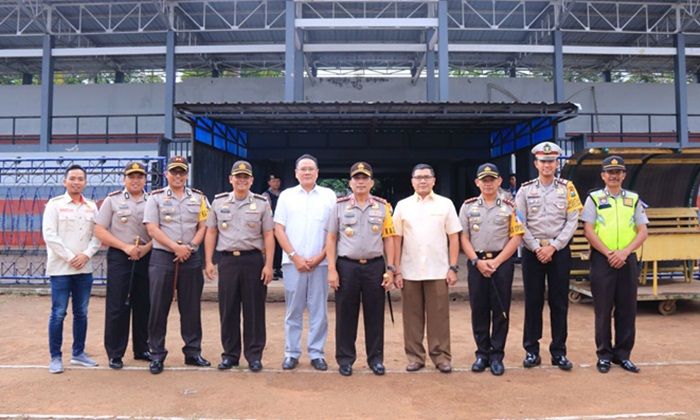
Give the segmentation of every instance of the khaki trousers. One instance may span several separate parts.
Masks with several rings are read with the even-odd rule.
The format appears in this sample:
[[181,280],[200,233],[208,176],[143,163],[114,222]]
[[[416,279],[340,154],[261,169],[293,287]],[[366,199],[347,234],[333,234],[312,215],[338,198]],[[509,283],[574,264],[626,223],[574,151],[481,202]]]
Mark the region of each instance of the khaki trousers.
[[445,279],[416,281],[406,280],[402,292],[402,308],[405,351],[409,362],[416,362],[424,364],[426,359],[426,353],[423,344],[424,332],[427,324],[427,338],[429,355],[434,364],[446,362],[451,362],[449,309],[448,286]]

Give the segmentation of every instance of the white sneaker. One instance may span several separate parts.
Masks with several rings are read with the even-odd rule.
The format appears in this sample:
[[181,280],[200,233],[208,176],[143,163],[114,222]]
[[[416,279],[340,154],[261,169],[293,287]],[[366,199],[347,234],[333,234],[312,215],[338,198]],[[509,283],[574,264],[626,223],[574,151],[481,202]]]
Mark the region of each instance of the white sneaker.
[[62,360],[60,357],[55,357],[51,359],[49,367],[49,372],[53,374],[58,374],[64,372]]
[[80,365],[86,367],[94,367],[99,365],[93,360],[89,357],[88,358],[87,354],[84,352],[76,356],[73,356],[70,363],[73,365]]

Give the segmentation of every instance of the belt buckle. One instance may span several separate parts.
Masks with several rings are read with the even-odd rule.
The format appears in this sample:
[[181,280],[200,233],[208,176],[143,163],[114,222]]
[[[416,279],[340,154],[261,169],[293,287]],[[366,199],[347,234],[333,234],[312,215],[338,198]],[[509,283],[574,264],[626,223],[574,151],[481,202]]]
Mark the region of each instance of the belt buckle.
[[546,239],[541,239],[543,240],[539,240],[540,246],[544,247],[549,245],[550,243],[550,241]]
[[237,250],[233,251],[232,250],[232,255],[237,257],[241,255],[241,252]]
[[366,264],[368,262],[367,259],[361,259],[357,261],[361,264]]
[[486,252],[485,255],[486,259],[492,259],[493,257],[493,253],[491,252]]

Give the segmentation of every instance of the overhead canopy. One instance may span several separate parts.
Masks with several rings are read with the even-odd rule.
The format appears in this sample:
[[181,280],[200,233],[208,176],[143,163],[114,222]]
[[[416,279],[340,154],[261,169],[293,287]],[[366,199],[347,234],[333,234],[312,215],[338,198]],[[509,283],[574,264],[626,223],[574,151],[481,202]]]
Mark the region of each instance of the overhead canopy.
[[242,131],[255,132],[355,131],[384,131],[443,132],[448,131],[489,133],[506,127],[510,127],[545,117],[552,125],[575,117],[578,110],[576,105],[569,103],[554,104],[548,103],[384,103],[287,103],[216,103],[176,104],[178,118],[194,123],[199,118],[210,119]]

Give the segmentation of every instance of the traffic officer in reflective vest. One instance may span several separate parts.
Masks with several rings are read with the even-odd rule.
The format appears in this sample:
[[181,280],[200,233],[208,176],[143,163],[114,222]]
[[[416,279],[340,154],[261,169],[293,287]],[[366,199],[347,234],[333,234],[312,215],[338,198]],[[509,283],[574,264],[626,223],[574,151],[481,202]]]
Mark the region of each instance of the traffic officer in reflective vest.
[[133,311],[132,349],[136,360],[150,360],[148,349],[149,285],[148,267],[152,242],[142,222],[146,203],[148,196],[144,190],[146,179],[146,168],[141,162],[131,162],[125,166],[123,180],[125,188],[111,193],[104,199],[96,218],[95,235],[105,245],[109,247],[107,253],[107,288],[105,306],[104,344],[109,360],[109,368],[120,370],[123,366],[123,358],[128,342],[130,316]]
[[[597,368],[600,373],[609,372],[611,362],[618,364],[625,370],[636,373],[640,370],[629,358],[635,341],[635,322],[637,302],[637,285],[639,277],[639,266],[635,252],[642,244],[647,237],[647,228],[648,220],[644,210],[645,206],[636,193],[622,189],[622,184],[625,178],[626,170],[623,158],[613,155],[603,160],[601,176],[605,184],[605,188],[590,193],[586,200],[581,217],[584,222],[584,232],[591,245],[590,268],[590,278],[595,314],[595,339],[598,359]],[[611,315],[615,320],[615,345],[612,344]]]
[[377,375],[384,375],[384,295],[393,285],[394,264],[394,247],[392,238],[395,234],[391,213],[391,206],[384,200],[369,194],[374,185],[372,168],[367,162],[356,162],[350,169],[350,186],[352,194],[338,199],[329,219],[327,230],[326,250],[328,261],[328,283],[335,291],[336,323],[336,358],[341,376],[352,375],[352,366],[356,359],[356,341],[360,303],[362,303],[367,361],[369,368]]
[[542,313],[544,304],[545,278],[547,287],[552,340],[549,347],[552,364],[563,370],[570,370],[573,366],[566,356],[568,294],[571,259],[569,244],[577,228],[579,213],[582,207],[579,196],[572,182],[556,177],[559,156],[562,150],[555,143],[543,142],[533,147],[532,152],[535,157],[534,164],[539,173],[539,177],[523,184],[516,195],[516,207],[525,223],[524,246],[522,263],[525,299],[525,315],[523,345],[526,351],[526,356],[523,362],[523,367],[530,368],[541,364],[539,341],[542,336]]
[[272,211],[266,197],[249,192],[253,181],[252,165],[246,161],[237,161],[233,165],[229,179],[234,191],[216,194],[207,222],[207,231],[205,239],[205,274],[210,280],[215,277],[214,255],[216,250],[218,265],[218,291],[221,328],[221,340],[224,351],[218,368],[222,370],[238,366],[241,352],[240,315],[243,308],[243,327],[244,355],[251,371],[257,372],[264,368],[261,361],[266,340],[265,305],[267,285],[273,278],[274,240]]
[[468,282],[473,334],[477,346],[476,359],[471,368],[475,372],[483,372],[488,365],[492,374],[498,376],[504,373],[503,357],[508,328],[508,317],[511,300],[511,289],[514,271],[514,261],[512,257],[521,242],[524,228],[515,211],[515,203],[506,196],[508,192],[500,189],[502,179],[496,166],[490,162],[479,166],[475,183],[481,192],[480,196],[466,200],[461,207],[459,216],[463,229],[460,235],[462,248],[470,262],[468,272]]
[[186,158],[178,155],[169,160],[165,176],[169,182],[167,187],[153,191],[146,205],[143,221],[153,241],[153,249],[149,265],[151,311],[149,317],[149,343],[151,358],[150,370],[153,375],[163,371],[163,363],[167,355],[165,340],[168,315],[173,297],[176,292],[180,319],[181,334],[185,344],[182,349],[185,356],[185,364],[203,367],[211,364],[201,356],[201,342],[202,336],[200,303],[203,286],[203,278],[201,258],[197,251],[204,238],[206,221],[208,216],[209,204],[204,194],[200,191],[186,187],[188,172],[188,164]]

